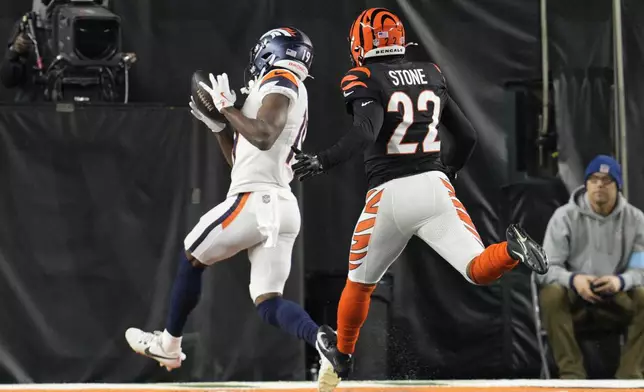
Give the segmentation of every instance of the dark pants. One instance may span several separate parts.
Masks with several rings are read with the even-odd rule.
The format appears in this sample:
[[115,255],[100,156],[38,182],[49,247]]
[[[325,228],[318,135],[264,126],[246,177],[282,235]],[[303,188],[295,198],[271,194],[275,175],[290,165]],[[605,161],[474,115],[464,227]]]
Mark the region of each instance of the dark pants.
[[570,289],[557,284],[552,284],[543,287],[540,292],[540,302],[543,324],[547,332],[549,341],[561,378],[572,379],[585,379],[586,375],[581,351],[575,337],[575,329],[615,330],[628,327],[627,340],[623,348],[618,369],[615,376],[619,379],[641,379],[644,366],[644,288],[638,288],[619,293],[602,303],[593,305],[585,301]]

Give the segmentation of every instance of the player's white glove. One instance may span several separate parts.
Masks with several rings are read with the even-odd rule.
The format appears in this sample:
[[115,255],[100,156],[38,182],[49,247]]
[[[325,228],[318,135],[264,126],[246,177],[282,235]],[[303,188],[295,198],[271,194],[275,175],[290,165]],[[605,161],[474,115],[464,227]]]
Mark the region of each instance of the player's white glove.
[[191,101],[189,104],[191,111],[192,115],[200,121],[204,123],[211,131],[216,133],[220,132],[225,128],[225,124],[211,119],[202,113],[197,107],[194,101],[194,98],[191,97]]
[[240,90],[242,93],[243,94],[249,95],[251,90],[252,90],[256,82],[256,80],[255,79],[251,79],[248,83],[247,86],[241,88]]
[[205,89],[210,94],[217,109],[220,113],[222,109],[233,106],[236,100],[236,93],[230,89],[229,84],[228,77],[226,73],[221,74],[216,77],[211,73],[209,76],[212,86],[209,86],[202,82],[200,82],[201,87]]

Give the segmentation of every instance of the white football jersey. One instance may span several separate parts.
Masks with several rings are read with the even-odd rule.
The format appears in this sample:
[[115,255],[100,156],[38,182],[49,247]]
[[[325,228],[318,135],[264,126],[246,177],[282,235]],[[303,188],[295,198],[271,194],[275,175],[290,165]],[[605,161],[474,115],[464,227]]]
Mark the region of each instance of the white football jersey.
[[278,93],[287,96],[291,101],[286,124],[282,132],[271,148],[266,151],[259,150],[240,134],[235,133],[235,140],[232,154],[233,162],[231,177],[231,185],[227,196],[248,192],[263,191],[276,188],[290,191],[290,183],[293,178],[291,166],[294,160],[291,146],[295,145],[300,148],[306,136],[308,117],[308,99],[306,87],[292,72],[284,69],[274,69],[255,83],[251,89],[242,109],[242,113],[249,118],[256,118],[259,109],[265,96],[272,93]]

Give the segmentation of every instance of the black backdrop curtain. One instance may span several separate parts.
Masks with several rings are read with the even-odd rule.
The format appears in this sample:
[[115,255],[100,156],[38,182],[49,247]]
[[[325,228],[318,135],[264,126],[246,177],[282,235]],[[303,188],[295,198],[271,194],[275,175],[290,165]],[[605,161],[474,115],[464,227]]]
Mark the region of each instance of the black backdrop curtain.
[[[539,3],[535,0],[456,1],[402,0],[301,3],[290,0],[230,3],[165,0],[111,1],[111,6],[123,19],[125,50],[137,51],[139,59],[132,72],[132,101],[179,105],[181,109],[140,107],[85,109],[62,114],[51,108],[3,108],[0,114],[3,166],[0,171],[5,190],[0,197],[4,223],[0,240],[2,296],[8,302],[2,314],[17,321],[0,326],[2,379],[9,381],[239,380],[304,379],[303,345],[258,322],[247,294],[248,267],[244,254],[209,271],[203,302],[192,320],[186,340],[189,361],[180,372],[169,375],[128,352],[121,334],[129,324],[160,329],[182,236],[201,214],[222,199],[228,185],[228,171],[211,136],[192,121],[186,108],[190,75],[196,68],[228,73],[235,88],[241,87],[249,50],[259,35],[271,27],[291,24],[308,32],[316,48],[311,80],[307,80],[311,111],[306,151],[316,151],[331,144],[345,133],[351,119],[344,112],[338,82],[349,67],[346,34],[352,19],[365,7],[384,6],[398,12],[406,23],[409,40],[420,44],[408,50],[411,58],[435,60],[446,74],[449,90],[479,132],[479,145],[455,186],[487,245],[504,239],[504,227],[512,220],[532,219],[509,213],[526,200],[506,194],[522,175],[511,166],[514,106],[508,105],[506,81],[540,78]],[[470,286],[419,240],[413,240],[393,269],[390,335],[390,375],[397,378],[537,376],[537,366],[526,272],[520,269],[490,287]],[[287,296],[302,302],[306,291],[303,276],[320,281],[345,273],[350,236],[364,200],[365,181],[358,158],[340,169],[296,187],[302,204],[303,225]],[[552,71],[563,76],[572,69],[611,68],[610,21],[603,1],[550,1]],[[631,185],[638,190],[643,166],[635,153],[641,145],[642,111],[642,11],[637,0],[625,1],[625,36]],[[0,3],[0,33],[5,33],[31,4],[30,0]],[[579,118],[588,119],[588,111],[601,108],[601,124],[611,124],[610,111],[600,105],[609,98],[607,80],[602,79],[597,89],[591,87],[593,106],[584,108]],[[24,345],[39,348],[40,354],[28,357]],[[557,204],[550,198],[539,211],[551,211]],[[528,228],[535,237],[542,235],[541,223]],[[570,145],[579,155],[582,144],[573,141]],[[2,96],[9,100],[11,92],[3,89]],[[642,191],[630,197],[641,201]]]

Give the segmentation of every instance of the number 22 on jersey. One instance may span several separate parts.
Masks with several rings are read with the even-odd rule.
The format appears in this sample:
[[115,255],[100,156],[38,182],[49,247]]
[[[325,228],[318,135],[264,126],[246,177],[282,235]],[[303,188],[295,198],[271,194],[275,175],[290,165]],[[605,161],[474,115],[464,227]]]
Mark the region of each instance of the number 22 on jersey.
[[[402,142],[409,128],[414,122],[414,104],[411,98],[406,93],[400,92],[396,92],[391,95],[387,108],[387,112],[401,112],[402,116],[402,120],[395,129],[387,145],[387,154],[391,155],[414,154],[418,151],[418,142]],[[437,126],[439,122],[440,112],[440,97],[430,90],[425,90],[419,94],[417,102],[417,111],[428,111],[429,107],[427,103],[432,102],[432,112],[431,121],[428,127],[427,132],[422,144],[422,153],[432,153],[440,151],[440,141],[437,141],[438,133]]]

